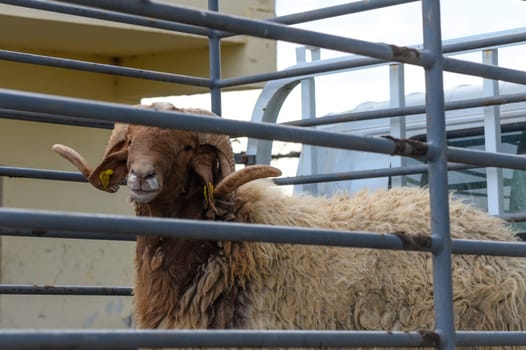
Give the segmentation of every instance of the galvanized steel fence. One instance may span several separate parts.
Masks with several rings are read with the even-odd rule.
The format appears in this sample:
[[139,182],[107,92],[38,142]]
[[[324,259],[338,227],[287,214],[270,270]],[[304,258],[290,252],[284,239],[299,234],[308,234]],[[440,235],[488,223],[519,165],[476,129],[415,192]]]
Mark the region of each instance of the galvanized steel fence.
[[[481,98],[445,105],[442,78],[444,70],[522,84],[526,84],[526,72],[444,57],[443,53],[526,40],[526,32],[442,47],[439,0],[422,0],[424,42],[422,47],[411,48],[370,42],[294,28],[286,25],[369,10],[409,2],[389,0],[361,1],[262,21],[217,13],[217,1],[209,0],[209,11],[202,11],[150,1],[136,0],[117,1],[87,0],[48,1],[24,0],[3,0],[2,3],[189,33],[209,37],[210,79],[201,78],[1,50],[0,59],[206,87],[210,89],[213,112],[221,113],[221,89],[238,85],[313,74],[392,61],[420,66],[425,70],[427,99],[425,107],[406,107],[353,115],[343,115],[289,123],[285,125],[262,124],[221,119],[209,119],[203,124],[200,116],[169,112],[136,109],[129,106],[0,89],[0,116],[9,118],[108,128],[116,121],[198,131],[227,133],[233,136],[247,136],[261,139],[299,142],[305,144],[406,156],[417,156],[428,160],[429,166],[350,175],[356,178],[428,171],[430,179],[431,207],[433,215],[430,246],[418,249],[432,253],[436,326],[434,330],[406,332],[324,331],[247,331],[225,330],[218,331],[146,330],[0,330],[0,349],[70,348],[91,349],[153,347],[277,347],[434,346],[444,350],[459,346],[492,345],[526,345],[526,332],[483,332],[455,331],[453,318],[451,268],[452,254],[481,254],[526,257],[526,243],[485,242],[449,239],[447,168],[495,166],[526,170],[526,157],[498,154],[446,147],[445,109],[525,101],[524,95]],[[55,212],[0,208],[0,235],[59,237],[91,239],[131,240],[137,235],[164,235],[183,238],[243,240],[406,250],[418,248],[405,246],[398,236],[324,230],[165,219]],[[236,34],[287,41],[367,56],[359,59],[342,60],[336,64],[317,62],[307,66],[278,72],[224,79],[220,75],[220,39]],[[372,138],[326,132],[304,127],[353,119],[378,118],[424,112],[428,115],[428,142],[424,144],[388,138]],[[129,295],[132,289],[113,287],[0,285],[0,294]],[[85,181],[80,174],[39,169],[0,167],[0,175],[72,181]],[[317,178],[292,180],[305,183]],[[448,165],[448,161],[464,164]]]

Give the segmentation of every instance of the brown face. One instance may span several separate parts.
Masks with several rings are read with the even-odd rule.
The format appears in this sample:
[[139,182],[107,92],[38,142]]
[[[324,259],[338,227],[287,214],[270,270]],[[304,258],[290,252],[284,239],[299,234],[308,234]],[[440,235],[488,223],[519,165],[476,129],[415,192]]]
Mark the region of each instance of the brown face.
[[172,195],[182,191],[185,179],[188,175],[192,160],[198,147],[198,138],[195,133],[183,131],[140,126],[130,126],[127,138],[128,155],[127,164],[128,174],[127,185],[130,190],[132,199],[140,203],[148,203],[155,199],[168,186]]
[[[141,203],[148,203],[160,196],[171,198],[181,193],[193,193],[211,191],[227,176],[234,172],[234,156],[228,136],[157,128],[116,122],[107,144],[103,158],[97,166],[92,168],[78,152],[68,146],[57,144],[53,146],[53,150],[76,166],[94,188],[114,194],[126,178],[134,200]],[[179,112],[204,115],[208,117],[218,118],[213,113],[199,109],[179,109],[168,103],[155,103],[148,106],[142,105],[136,107],[145,109],[152,108],[158,110]],[[231,190],[231,179],[226,187]],[[226,186],[219,186],[224,192]],[[212,192],[209,197],[213,201]]]

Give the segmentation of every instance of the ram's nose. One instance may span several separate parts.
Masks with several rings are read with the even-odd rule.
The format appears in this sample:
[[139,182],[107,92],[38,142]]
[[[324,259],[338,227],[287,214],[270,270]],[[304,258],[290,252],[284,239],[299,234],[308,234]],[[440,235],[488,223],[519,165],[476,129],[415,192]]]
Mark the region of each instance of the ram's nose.
[[138,163],[130,167],[130,171],[128,177],[128,186],[131,190],[138,191],[158,191],[160,187],[159,179],[157,173],[153,167],[148,164]]

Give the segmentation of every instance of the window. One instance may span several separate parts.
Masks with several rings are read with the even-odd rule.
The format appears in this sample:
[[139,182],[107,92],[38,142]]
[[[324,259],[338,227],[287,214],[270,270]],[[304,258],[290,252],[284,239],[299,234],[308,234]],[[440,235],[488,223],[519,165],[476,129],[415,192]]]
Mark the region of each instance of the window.
[[[450,171],[448,176],[449,188],[455,197],[480,209],[487,211],[488,203],[486,176],[486,168],[476,168],[458,171]],[[504,213],[526,212],[526,171],[510,169],[503,169],[503,179]],[[526,123],[507,125],[502,127],[502,152],[513,154],[526,154]],[[482,128],[448,132],[448,145],[454,147],[484,150],[484,137]],[[407,175],[407,186],[428,186],[428,174]],[[422,164],[416,159],[407,159],[407,165]],[[517,223],[517,229],[526,232],[526,223]],[[419,136],[415,139],[425,141],[425,136]]]

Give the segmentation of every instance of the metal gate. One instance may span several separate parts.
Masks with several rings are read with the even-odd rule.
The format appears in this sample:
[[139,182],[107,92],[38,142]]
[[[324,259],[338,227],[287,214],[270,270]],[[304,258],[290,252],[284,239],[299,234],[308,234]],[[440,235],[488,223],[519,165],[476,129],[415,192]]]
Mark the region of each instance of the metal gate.
[[[0,109],[6,117],[28,120],[45,119],[52,122],[108,127],[114,121],[229,134],[267,140],[282,140],[320,146],[404,156],[421,156],[427,158],[432,212],[432,247],[436,329],[418,332],[312,331],[280,331],[218,330],[212,331],[150,330],[0,330],[0,348],[83,348],[194,347],[330,347],[435,346],[442,349],[451,349],[457,346],[483,346],[526,345],[526,332],[486,332],[454,331],[451,274],[451,254],[484,254],[526,257],[526,243],[478,242],[451,240],[449,234],[447,161],[486,167],[502,167],[526,170],[526,157],[446,147],[443,70],[522,84],[526,84],[526,72],[454,59],[442,54],[452,47],[442,47],[440,20],[440,4],[438,0],[421,0],[424,29],[423,47],[413,48],[370,42],[294,28],[287,25],[390,6],[412,1],[361,1],[264,21],[219,14],[217,1],[209,0],[209,11],[202,11],[150,1],[134,0],[123,1],[77,0],[54,2],[11,0],[4,3],[74,14],[79,14],[144,25],[155,25],[157,20],[182,24],[176,29],[209,37],[210,79],[172,75],[171,81],[183,84],[206,86],[211,90],[212,111],[221,114],[221,89],[249,83],[299,77],[356,66],[390,61],[419,66],[425,70],[426,84],[427,144],[416,150],[413,144],[402,139],[370,138],[329,132],[300,127],[214,119],[200,125],[192,115],[167,113],[162,111],[140,110],[123,105],[0,89]],[[214,224],[214,235],[206,234],[210,223],[148,218],[135,218],[100,214],[96,215],[0,208],[0,232],[5,235],[31,235],[33,229],[45,230],[47,236],[85,238],[108,238],[107,232],[115,233],[111,239],[133,240],[136,234],[198,237],[209,239],[242,240],[248,234],[254,239],[269,242],[287,242],[319,245],[316,237],[298,228],[240,226],[226,223]],[[257,37],[287,41],[370,57],[325,64],[307,64],[290,70],[226,79],[221,79],[219,65],[220,39],[233,34],[244,34]],[[155,79],[162,79],[161,73],[145,73],[135,69],[4,51],[0,53],[0,59]],[[130,295],[130,288],[66,286],[50,288],[42,286],[2,285],[1,293],[91,295],[111,294]],[[20,176],[71,181],[82,181],[80,174],[32,169],[0,167],[1,176]],[[380,246],[386,249],[404,249],[398,236],[384,235],[363,239],[352,233],[345,233],[345,245]],[[524,96],[498,96],[470,101],[463,107],[524,101]],[[480,47],[525,40],[525,33],[521,33],[465,44]],[[401,106],[397,110],[379,111],[360,118],[411,114],[412,109]],[[325,245],[340,245],[342,237],[339,232],[324,232]],[[88,6],[89,12],[78,6]]]

